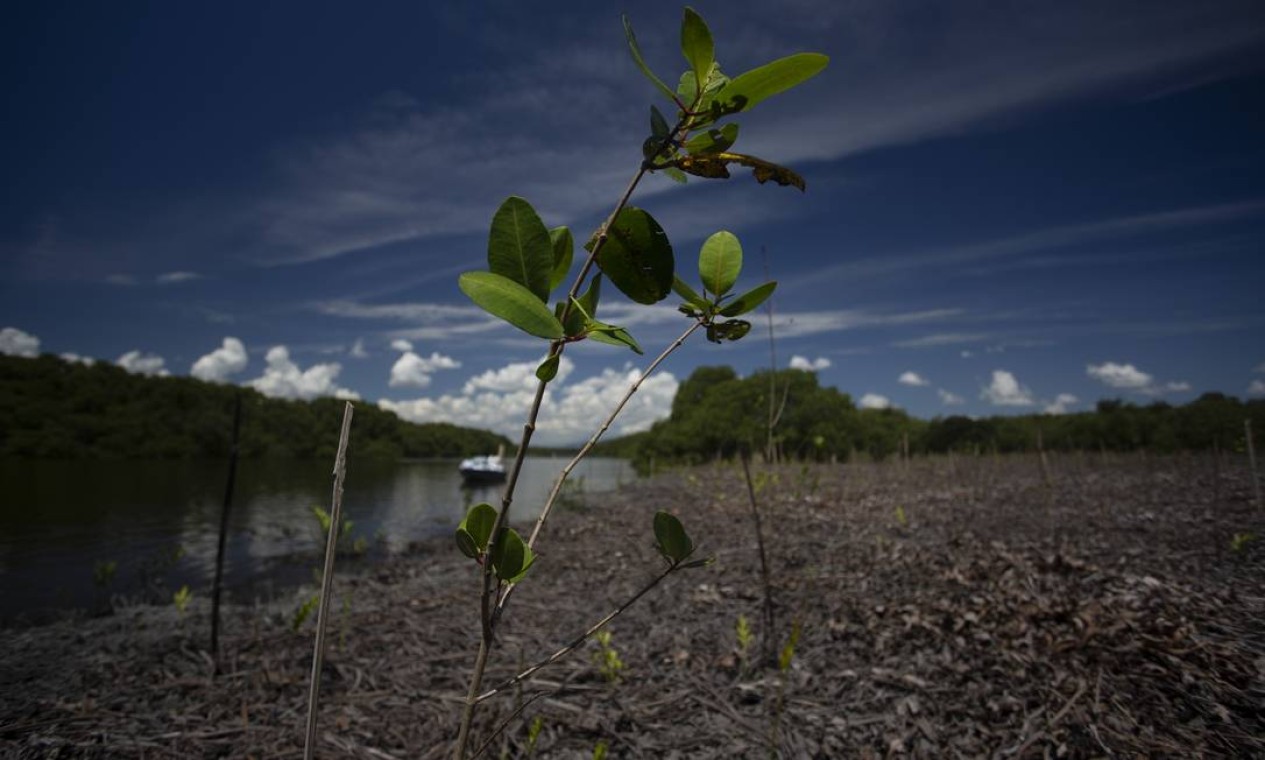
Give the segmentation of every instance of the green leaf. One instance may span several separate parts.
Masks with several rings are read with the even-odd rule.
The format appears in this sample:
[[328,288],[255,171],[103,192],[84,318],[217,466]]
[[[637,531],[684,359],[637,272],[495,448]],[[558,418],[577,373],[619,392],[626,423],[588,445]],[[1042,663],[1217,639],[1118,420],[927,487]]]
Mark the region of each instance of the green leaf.
[[625,328],[606,324],[593,320],[585,327],[588,331],[588,337],[597,342],[618,346],[624,346],[629,348],[639,355],[645,354],[637,342]]
[[516,196],[511,196],[504,201],[494,216],[489,236],[488,249],[489,270],[523,286],[543,302],[548,299],[552,273],[555,267],[554,249],[549,231],[528,202]]
[[458,527],[455,533],[456,542],[461,552],[470,559],[477,559],[480,553],[472,536],[465,528]]
[[625,14],[622,19],[626,37],[633,60],[645,76],[670,100],[675,100],[674,94],[668,86],[654,74],[645,62],[636,39],[629,17]]
[[701,16],[693,9],[687,6],[684,10],[684,15],[681,28],[681,44],[683,55],[690,64],[697,82],[705,84],[711,71],[714,60],[714,44],[710,31]]
[[506,528],[497,543],[492,558],[493,568],[497,577],[504,582],[516,583],[524,576],[535,559],[531,549],[525,543],[516,531],[511,528]]
[[715,101],[725,113],[735,113],[749,110],[764,99],[789,89],[811,78],[825,68],[829,61],[827,56],[816,53],[798,53],[769,63],[735,77],[716,93]]
[[695,291],[686,283],[678,277],[674,276],[672,289],[691,306],[700,311],[706,312],[711,307],[710,303]]
[[497,510],[487,503],[481,503],[471,507],[457,528],[456,535],[458,546],[465,555],[471,558],[476,558],[485,551],[496,519]]
[[680,521],[673,515],[668,512],[661,510],[655,513],[653,525],[657,548],[664,557],[674,564],[679,563],[688,557],[694,550],[693,544]]
[[681,76],[679,80],[676,93],[680,101],[687,104],[694,103],[698,95],[698,89],[697,78],[693,70],[686,70]]
[[685,184],[688,181],[685,173],[675,167],[668,167],[660,170],[666,175],[673,180],[681,184]]
[[[564,325],[567,336],[574,338],[581,335],[586,331],[588,322],[596,313],[600,296],[601,280],[601,274],[599,271],[591,281],[588,290],[577,299],[573,300]],[[564,305],[560,302],[555,312],[560,315]]]
[[774,291],[777,285],[776,281],[769,281],[739,296],[719,311],[720,315],[727,317],[734,317],[750,312],[766,300]]
[[743,320],[731,320],[726,322],[709,324],[707,328],[707,339],[714,343],[720,343],[724,341],[736,341],[748,334],[751,328],[751,323]]
[[538,367],[535,373],[537,378],[543,382],[550,382],[556,377],[559,367],[561,355],[557,354],[553,354],[545,359]]
[[694,109],[695,115],[692,120],[692,127],[696,129],[704,127],[724,117],[726,113],[717,105],[713,109],[713,103],[716,93],[731,80],[720,71],[719,64],[713,63],[702,90],[701,97],[695,98],[698,93],[698,79],[692,70],[684,71],[678,86],[678,94],[682,100],[696,104]]
[[552,248],[553,262],[549,284],[550,291],[558,287],[566,278],[572,264],[573,258],[574,239],[570,229],[564,226],[549,229],[549,234]]
[[704,288],[718,298],[726,294],[737,280],[742,266],[742,249],[739,240],[733,233],[722,230],[711,235],[702,245],[699,258],[699,269]]
[[651,105],[651,117],[650,121],[651,125],[652,136],[660,142],[664,141],[669,136],[670,128],[666,119],[656,106]]
[[687,152],[694,155],[723,152],[728,150],[736,141],[739,130],[739,125],[730,123],[718,128],[711,128],[692,137],[687,141],[684,146]]
[[474,271],[463,273],[459,278],[459,287],[475,304],[489,313],[532,335],[553,340],[564,338],[563,327],[557,318],[531,291],[511,279],[491,272]]
[[[635,302],[646,304],[654,304],[664,299],[670,291],[674,272],[674,259],[671,246],[663,230],[650,214],[638,208],[625,207],[607,230],[607,240],[598,255],[597,264],[617,288]],[[597,241],[596,236],[586,244],[586,250],[592,251]]]

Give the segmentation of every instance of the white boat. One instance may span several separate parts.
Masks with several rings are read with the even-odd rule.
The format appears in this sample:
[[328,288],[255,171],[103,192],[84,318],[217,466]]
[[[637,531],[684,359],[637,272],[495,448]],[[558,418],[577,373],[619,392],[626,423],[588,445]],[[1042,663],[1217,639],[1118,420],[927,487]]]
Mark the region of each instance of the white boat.
[[459,470],[465,481],[482,483],[491,482],[500,482],[506,480],[506,469],[501,454],[470,457],[463,460],[459,466]]

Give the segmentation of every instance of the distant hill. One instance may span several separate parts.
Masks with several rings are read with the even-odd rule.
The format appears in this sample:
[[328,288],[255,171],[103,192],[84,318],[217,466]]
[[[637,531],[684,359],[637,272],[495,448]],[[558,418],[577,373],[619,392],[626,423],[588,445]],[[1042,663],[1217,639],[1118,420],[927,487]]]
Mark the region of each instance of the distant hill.
[[[210,383],[187,377],[149,377],[132,374],[106,361],[89,366],[46,355],[36,358],[0,356],[0,457],[35,458],[160,459],[220,458],[229,454],[235,396],[242,394],[241,456],[334,459],[344,402],[329,397],[305,402],[269,398],[250,388]],[[370,403],[357,403],[351,433],[348,455],[354,458],[455,457],[496,451],[499,446],[514,447],[503,435],[447,424],[412,424]]]

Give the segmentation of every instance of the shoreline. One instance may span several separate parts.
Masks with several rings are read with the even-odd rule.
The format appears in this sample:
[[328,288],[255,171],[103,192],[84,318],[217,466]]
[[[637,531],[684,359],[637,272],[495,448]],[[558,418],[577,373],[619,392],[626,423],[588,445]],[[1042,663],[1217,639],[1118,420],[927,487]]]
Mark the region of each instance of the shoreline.
[[[571,637],[628,595],[661,565],[651,545],[650,518],[659,507],[673,510],[716,565],[676,574],[613,623],[611,643],[625,666],[617,683],[602,677],[593,642],[508,695],[483,704],[476,726],[483,736],[513,712],[516,700],[540,695],[492,747],[523,752],[531,719],[542,717],[536,757],[588,757],[599,739],[617,756],[767,757],[771,740],[785,757],[844,757],[865,754],[1040,756],[1042,752],[1241,756],[1265,753],[1265,725],[1256,708],[1265,696],[1265,525],[1244,472],[1223,471],[1218,504],[1199,459],[1088,458],[1054,457],[1047,489],[1034,458],[932,460],[878,465],[783,467],[767,474],[761,496],[781,648],[795,620],[803,631],[788,672],[762,669],[735,642],[738,615],[747,618],[760,645],[761,584],[741,469],[699,466],[587,497],[590,508],[558,512],[542,537],[540,557],[507,611],[487,685],[494,685]],[[288,756],[300,753],[312,624],[290,630],[294,601],[282,598],[267,604],[227,606],[222,620],[223,675],[213,679],[206,644],[210,602],[196,599],[182,617],[172,606],[128,608],[110,616],[0,632],[0,755],[39,758],[56,751],[75,757]],[[447,539],[433,539],[364,573],[336,575],[321,703],[322,753],[355,757],[442,757],[448,751],[477,636],[477,571]],[[1233,537],[1247,532],[1262,537],[1232,550]]]

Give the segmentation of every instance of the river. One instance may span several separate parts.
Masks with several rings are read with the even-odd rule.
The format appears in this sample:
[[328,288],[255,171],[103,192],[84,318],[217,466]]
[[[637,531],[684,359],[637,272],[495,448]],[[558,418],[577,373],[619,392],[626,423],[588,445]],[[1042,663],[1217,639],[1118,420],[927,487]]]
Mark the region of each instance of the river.
[[[126,462],[0,461],[4,497],[0,512],[0,622],[40,619],[55,611],[73,608],[101,609],[119,598],[162,601],[186,583],[194,594],[210,594],[227,462]],[[231,514],[225,574],[230,596],[239,601],[270,597],[311,579],[324,543],[312,506],[329,507],[333,482],[328,463],[255,460],[240,462]],[[469,505],[483,501],[499,506],[501,485],[464,487],[454,459],[391,463],[350,461],[345,488],[344,517],[352,521],[351,540],[362,539],[366,550],[358,565],[406,548],[411,542],[451,533]],[[516,520],[535,518],[565,458],[528,458],[515,497]],[[636,476],[624,460],[590,457],[576,469],[568,483],[590,494],[617,487]]]

